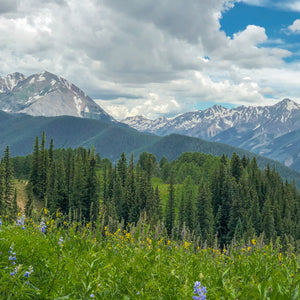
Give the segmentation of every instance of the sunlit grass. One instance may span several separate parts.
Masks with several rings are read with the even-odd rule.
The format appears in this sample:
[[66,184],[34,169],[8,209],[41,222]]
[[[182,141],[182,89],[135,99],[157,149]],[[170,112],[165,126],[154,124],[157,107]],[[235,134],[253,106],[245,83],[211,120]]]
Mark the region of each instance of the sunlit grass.
[[[299,299],[300,266],[299,257],[290,251],[282,254],[280,245],[263,245],[261,239],[253,239],[247,244],[224,249],[205,248],[189,241],[171,241],[164,233],[163,227],[158,227],[152,232],[147,225],[141,224],[134,226],[121,227],[121,224],[111,221],[105,224],[101,214],[97,223],[88,223],[70,222],[58,212],[55,216],[49,216],[48,211],[44,209],[40,216],[30,219],[19,216],[18,222],[9,220],[5,216],[1,216],[0,247],[0,299],[168,299],[193,299],[195,282],[199,281],[207,291],[207,299]],[[11,256],[17,258],[9,260]]]

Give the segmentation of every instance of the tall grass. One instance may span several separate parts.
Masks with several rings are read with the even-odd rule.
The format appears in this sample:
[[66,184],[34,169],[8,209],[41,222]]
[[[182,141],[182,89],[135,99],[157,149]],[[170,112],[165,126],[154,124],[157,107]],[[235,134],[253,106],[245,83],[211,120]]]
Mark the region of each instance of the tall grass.
[[206,299],[300,299],[300,268],[299,256],[293,253],[291,248],[283,254],[280,244],[263,245],[262,238],[253,239],[244,245],[233,245],[225,249],[208,248],[204,245],[184,239],[176,241],[168,239],[163,223],[152,229],[141,219],[137,225],[120,223],[110,220],[106,221],[105,215],[100,215],[96,223],[69,222],[67,216],[62,216],[59,212],[54,216],[49,216],[45,208],[40,214],[28,219],[20,215],[17,220],[9,220],[5,216],[1,216],[0,247],[0,299],[192,299],[200,296],[194,293],[194,283],[207,288]]

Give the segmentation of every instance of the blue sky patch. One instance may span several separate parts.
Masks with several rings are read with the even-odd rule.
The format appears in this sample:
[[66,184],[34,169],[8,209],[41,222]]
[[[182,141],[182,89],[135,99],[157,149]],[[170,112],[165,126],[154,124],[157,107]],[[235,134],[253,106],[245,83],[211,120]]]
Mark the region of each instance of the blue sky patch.
[[294,55],[284,60],[287,62],[292,62],[295,60],[299,60],[300,46],[300,34],[295,34],[289,31],[288,28],[296,19],[300,19],[300,13],[284,10],[280,10],[276,8],[253,6],[240,2],[235,4],[234,8],[229,10],[224,13],[220,21],[221,29],[225,32],[227,36],[233,37],[235,33],[245,30],[248,25],[256,25],[265,28],[266,34],[268,37],[268,42],[260,45],[264,47],[275,47],[291,51]]

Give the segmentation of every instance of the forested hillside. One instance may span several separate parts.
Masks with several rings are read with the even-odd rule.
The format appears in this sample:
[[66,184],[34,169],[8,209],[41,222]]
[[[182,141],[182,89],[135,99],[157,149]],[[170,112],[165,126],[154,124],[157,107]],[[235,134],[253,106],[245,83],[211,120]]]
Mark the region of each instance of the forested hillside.
[[95,154],[94,148],[60,149],[54,150],[52,140],[49,149],[45,147],[45,134],[40,141],[37,137],[32,155],[14,158],[8,163],[9,152],[8,147],[1,163],[1,211],[11,211],[14,206],[12,188],[6,185],[12,170],[18,179],[27,179],[28,201],[26,205],[26,214],[30,215],[35,207],[35,202],[41,203],[52,213],[59,211],[68,216],[70,220],[92,222],[97,220],[100,211],[105,214],[106,220],[115,219],[125,224],[137,222],[142,215],[149,227],[160,223],[172,239],[182,239],[188,236],[194,240],[200,240],[210,245],[217,242],[221,245],[228,244],[234,240],[241,241],[263,234],[266,242],[280,238],[283,244],[291,243],[296,245],[300,237],[300,194],[294,185],[283,180],[275,169],[267,167],[263,170],[259,169],[255,158],[239,157],[235,152],[230,160],[224,154],[221,158],[196,152],[183,154],[176,160],[170,162],[164,157],[158,162],[153,154],[142,152],[136,164],[133,156],[128,160],[123,152],[118,161],[112,162]]
[[[94,120],[71,117],[72,116],[48,117],[35,117],[27,115],[17,114],[10,114],[0,111],[0,152],[2,153],[8,144],[12,156],[22,155],[23,156],[32,152],[32,147],[35,137],[40,135],[44,131],[47,136],[54,139],[56,148],[76,148],[80,147],[91,148],[93,144],[97,152],[104,158],[108,158],[113,162],[118,160],[123,151],[128,159],[133,152],[135,159],[143,152],[149,152],[154,154],[159,161],[165,155],[169,161],[176,159],[183,153],[188,151],[193,152],[201,152],[218,156],[226,155],[230,158],[235,151],[241,158],[244,155],[251,158],[255,157],[260,168],[264,168],[269,164],[272,168],[274,164],[277,170],[283,178],[288,179],[290,183],[294,178],[298,188],[300,188],[300,174],[278,162],[258,155],[245,150],[220,143],[206,141],[201,139],[175,134],[163,137],[141,133],[129,128],[125,125],[104,122],[100,120]],[[46,144],[49,147],[50,138]]]

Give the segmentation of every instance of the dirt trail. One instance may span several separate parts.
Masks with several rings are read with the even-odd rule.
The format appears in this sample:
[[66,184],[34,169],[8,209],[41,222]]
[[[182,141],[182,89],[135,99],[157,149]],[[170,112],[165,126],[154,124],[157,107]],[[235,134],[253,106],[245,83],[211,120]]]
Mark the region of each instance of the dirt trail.
[[17,190],[17,200],[18,206],[21,212],[23,212],[25,209],[26,202],[28,201],[27,195],[25,189],[28,182],[28,181],[23,180],[19,181],[19,180],[15,182],[15,186]]

